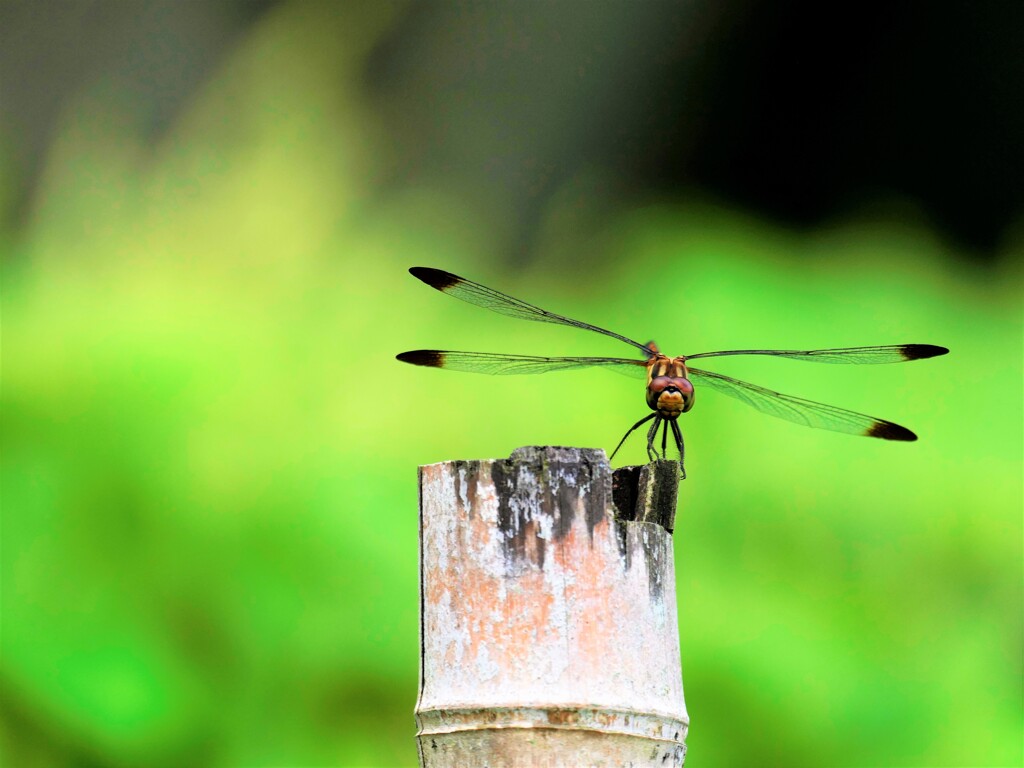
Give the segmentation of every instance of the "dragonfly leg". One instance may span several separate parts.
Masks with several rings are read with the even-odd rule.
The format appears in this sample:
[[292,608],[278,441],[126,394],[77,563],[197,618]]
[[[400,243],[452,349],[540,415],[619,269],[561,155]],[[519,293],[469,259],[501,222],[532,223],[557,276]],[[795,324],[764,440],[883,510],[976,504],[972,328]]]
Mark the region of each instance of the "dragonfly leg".
[[661,450],[663,458],[667,458],[667,439],[669,428],[669,419],[664,419],[662,434]]
[[649,461],[652,461],[659,458],[654,442],[657,436],[657,432],[662,420],[662,416],[655,414],[656,417],[647,434],[647,449]]
[[674,436],[680,456],[680,470],[682,479],[686,479],[686,476],[684,462],[684,443],[680,428],[676,420],[672,420],[672,427]]
[[609,462],[613,459],[618,451],[624,443],[628,436],[639,427],[646,422],[656,417],[658,413],[652,413],[635,423],[626,433],[622,438],[609,458]]

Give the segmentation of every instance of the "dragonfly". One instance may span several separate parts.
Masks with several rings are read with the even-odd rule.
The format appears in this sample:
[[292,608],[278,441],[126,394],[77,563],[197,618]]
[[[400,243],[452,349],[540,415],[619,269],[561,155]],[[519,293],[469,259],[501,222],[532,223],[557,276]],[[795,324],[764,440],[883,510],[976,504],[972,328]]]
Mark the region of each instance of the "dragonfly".
[[[645,344],[600,327],[559,315],[446,271],[425,267],[412,267],[409,272],[424,283],[444,293],[474,305],[514,318],[573,327],[608,336],[636,348],[641,358],[589,357],[547,357],[497,353],[442,350],[416,350],[397,354],[397,360],[413,365],[495,375],[534,374],[584,368],[608,369],[646,380],[646,403],[653,412],[636,422],[622,437],[609,459],[613,458],[631,434],[649,421],[646,444],[649,461],[667,457],[669,430],[679,454],[681,475],[685,478],[683,437],[677,419],[693,408],[696,384],[734,398],[761,412],[802,425],[844,433],[897,441],[914,441],[918,438],[911,430],[890,421],[782,393],[724,375],[690,366],[692,360],[748,354],[831,364],[885,364],[930,358],[949,353],[946,347],[928,344],[906,344],[811,350],[728,350],[671,357],[661,353],[654,341]],[[661,432],[661,450],[656,446],[659,428]]]

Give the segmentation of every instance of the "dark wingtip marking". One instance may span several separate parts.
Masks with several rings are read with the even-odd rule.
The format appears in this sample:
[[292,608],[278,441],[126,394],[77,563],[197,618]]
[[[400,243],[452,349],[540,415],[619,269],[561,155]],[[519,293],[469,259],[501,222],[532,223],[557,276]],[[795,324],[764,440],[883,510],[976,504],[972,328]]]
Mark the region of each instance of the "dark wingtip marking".
[[915,441],[918,439],[915,433],[906,428],[890,422],[882,421],[876,421],[864,434],[867,436],[880,438],[889,440],[906,441]]
[[443,367],[445,357],[443,352],[435,350],[416,350],[397,354],[396,359],[402,362],[420,366],[437,367]]
[[409,269],[410,274],[419,279],[428,285],[442,291],[462,281],[462,279],[456,275],[445,271],[426,267],[413,267]]
[[905,361],[924,359],[947,354],[950,350],[942,346],[925,344],[909,344],[902,347],[901,352]]

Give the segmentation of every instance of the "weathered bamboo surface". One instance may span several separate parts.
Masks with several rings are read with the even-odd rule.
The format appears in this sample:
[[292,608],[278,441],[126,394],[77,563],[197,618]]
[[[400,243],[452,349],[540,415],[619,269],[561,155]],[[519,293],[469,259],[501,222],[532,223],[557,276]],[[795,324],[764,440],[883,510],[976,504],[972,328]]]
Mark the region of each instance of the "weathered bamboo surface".
[[516,450],[508,460],[448,461],[420,468],[421,632],[421,681],[416,711],[421,765],[436,768],[458,767],[683,765],[688,722],[681,677],[672,536],[679,472],[677,462],[667,461],[612,472],[602,450],[531,446]]

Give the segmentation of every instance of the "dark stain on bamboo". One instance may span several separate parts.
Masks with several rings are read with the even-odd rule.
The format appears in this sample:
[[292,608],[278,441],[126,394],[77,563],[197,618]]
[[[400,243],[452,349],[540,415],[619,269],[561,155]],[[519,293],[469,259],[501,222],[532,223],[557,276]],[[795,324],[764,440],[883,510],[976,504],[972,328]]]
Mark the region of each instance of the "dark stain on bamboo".
[[[551,499],[547,493],[541,493],[538,498],[531,498],[529,489],[519,488],[519,475],[515,462],[510,460],[494,461],[490,470],[498,502],[497,525],[502,534],[506,565],[514,567],[533,560],[538,568],[543,568],[546,552],[546,542],[539,537],[537,522],[532,518],[531,510],[538,506],[541,515],[551,514]],[[528,548],[535,557],[530,558]]]
[[670,555],[671,538],[649,535],[635,527],[637,523],[652,523],[660,526],[671,534],[673,529],[679,483],[679,464],[670,460],[657,460],[646,465],[621,467],[613,472],[612,497],[616,512],[616,536],[619,552],[628,571],[632,565],[631,539],[639,540],[647,566],[650,594],[660,601],[664,591],[662,580],[663,563]]
[[[498,504],[497,523],[502,535],[506,566],[515,571],[530,565],[543,570],[548,544],[566,539],[571,531],[578,509],[582,510],[589,535],[605,519],[610,502],[615,512],[614,526],[619,550],[627,569],[632,566],[631,538],[639,540],[651,577],[651,595],[661,598],[664,586],[661,582],[659,562],[668,556],[665,537],[631,534],[631,523],[654,523],[672,533],[678,488],[679,467],[676,461],[660,460],[646,465],[625,467],[612,472],[602,452],[558,447],[527,447],[518,449],[507,459],[492,462],[491,473]],[[476,494],[477,466],[467,468],[467,500]],[[550,538],[541,537],[543,519],[551,520]],[[461,501],[462,481],[456,480],[456,495]]]
[[581,499],[588,532],[592,539],[594,529],[605,517],[608,498],[608,465],[602,451],[555,447],[526,447],[515,450],[509,459],[492,462],[491,471],[498,503],[498,525],[503,534],[506,560],[509,564],[531,562],[543,569],[547,542],[540,535],[540,518],[546,517],[552,521],[551,538],[557,543],[570,534]]
[[635,520],[636,512],[638,484],[641,467],[637,465],[622,467],[613,471],[612,480],[612,498],[616,513],[618,520],[629,521]]
[[612,496],[617,518],[623,521],[651,522],[660,525],[669,532],[673,532],[679,481],[679,464],[673,460],[657,460],[646,465],[628,466],[617,469],[613,472]]
[[642,466],[639,475],[637,496],[636,521],[655,523],[662,526],[668,533],[673,533],[680,474],[678,461],[661,459]]

